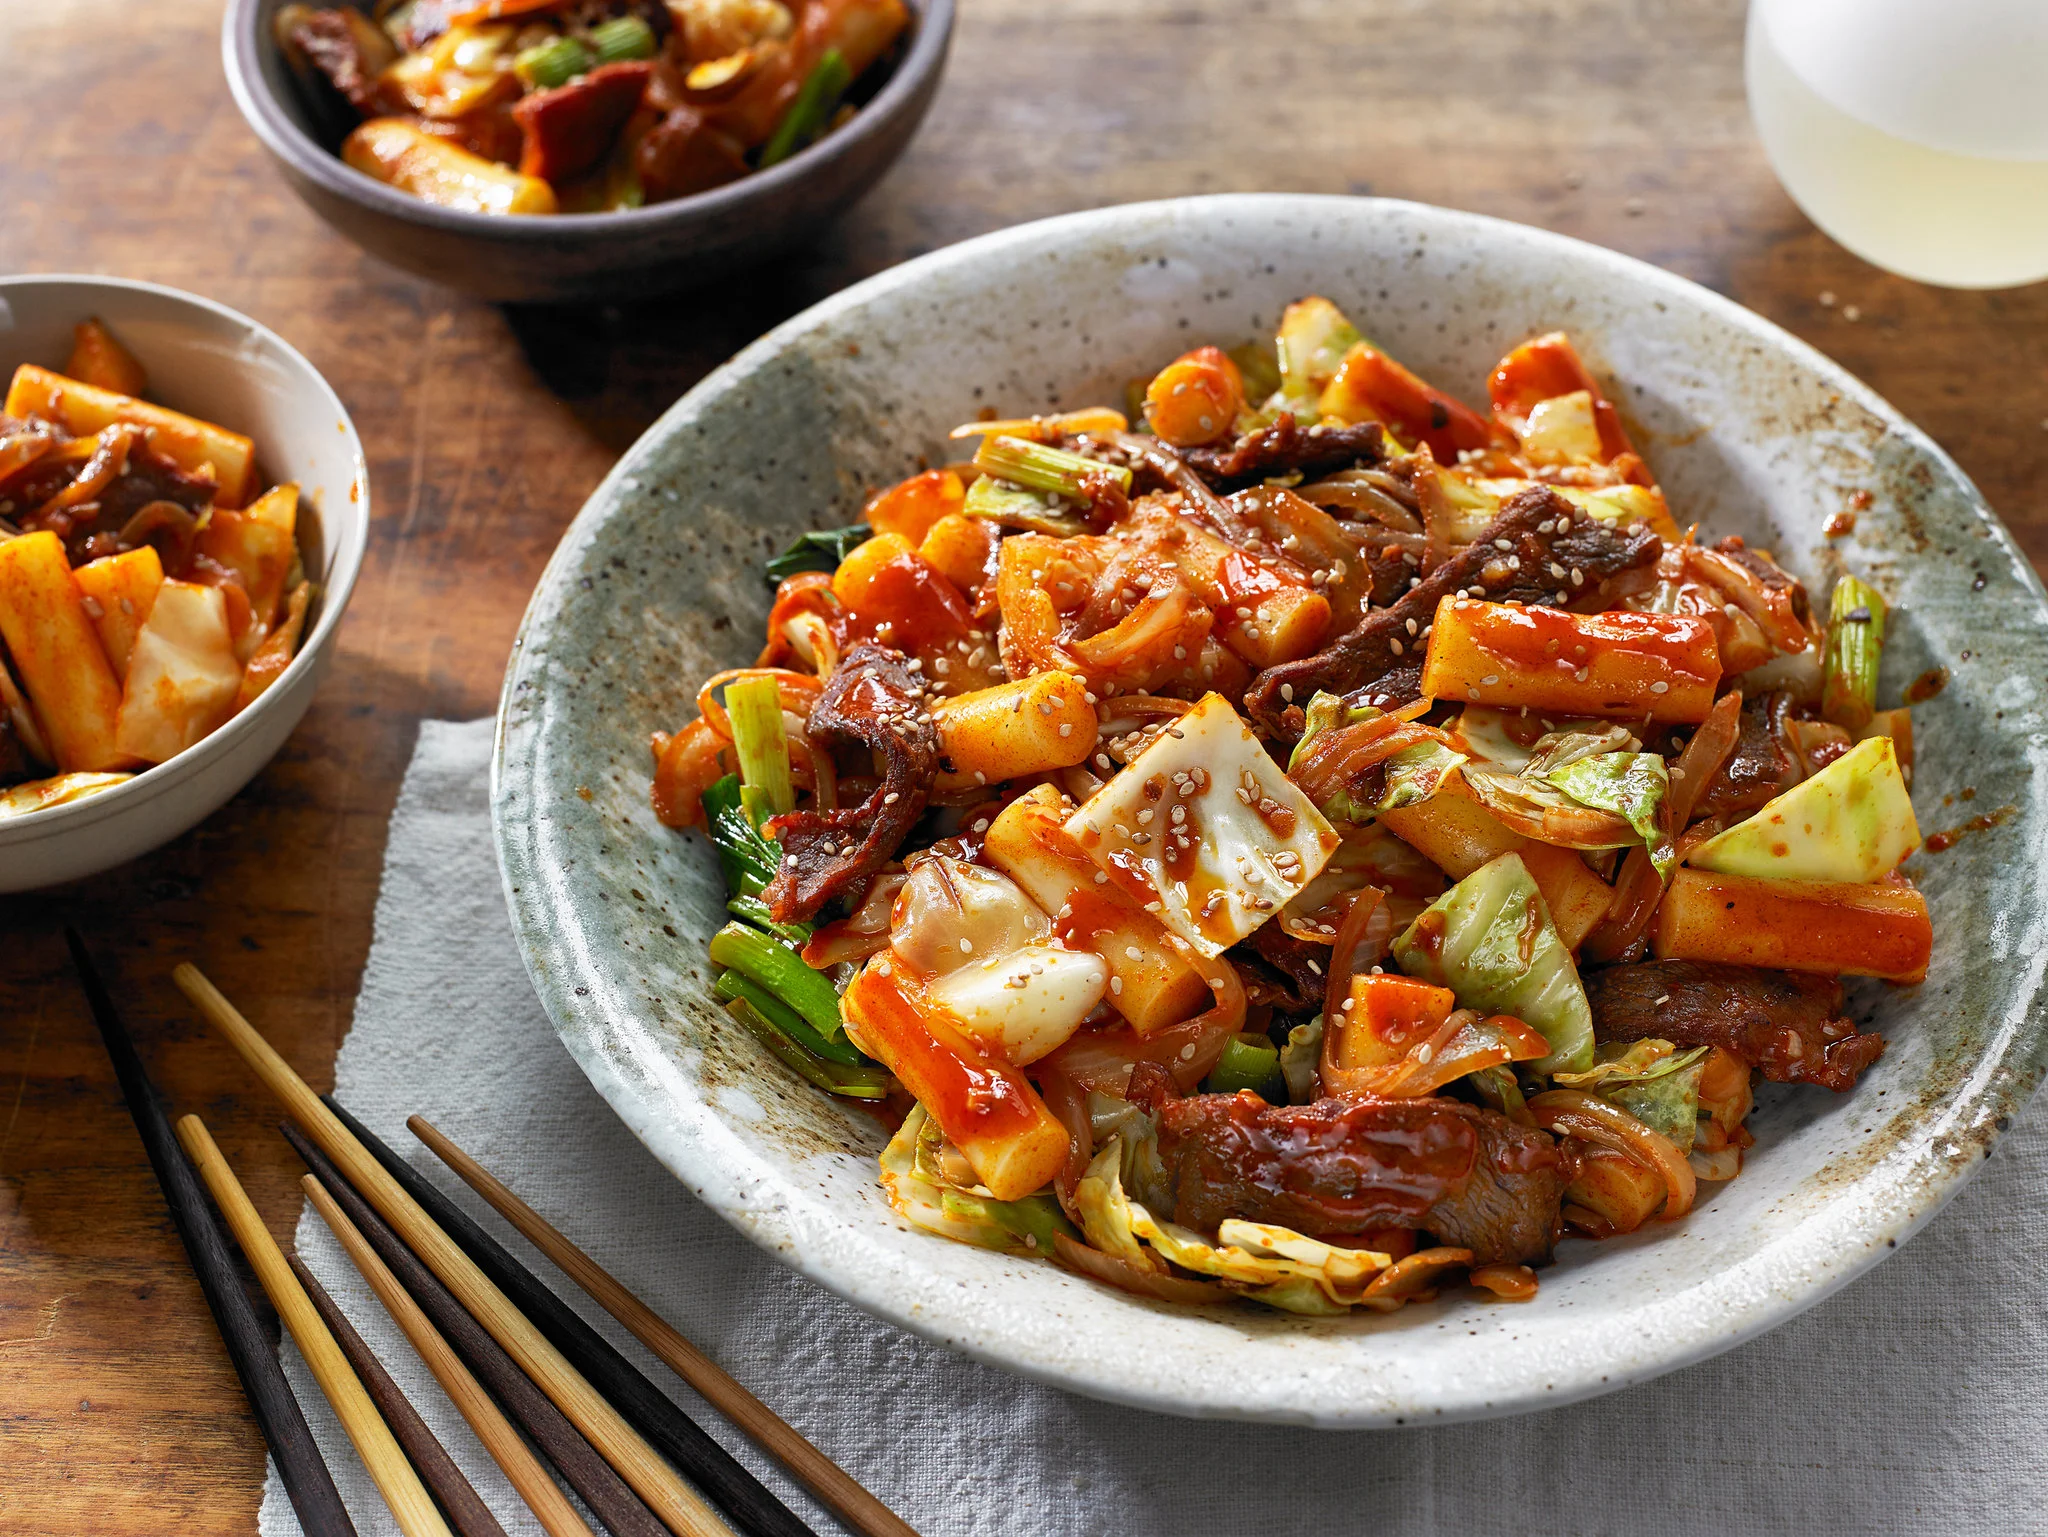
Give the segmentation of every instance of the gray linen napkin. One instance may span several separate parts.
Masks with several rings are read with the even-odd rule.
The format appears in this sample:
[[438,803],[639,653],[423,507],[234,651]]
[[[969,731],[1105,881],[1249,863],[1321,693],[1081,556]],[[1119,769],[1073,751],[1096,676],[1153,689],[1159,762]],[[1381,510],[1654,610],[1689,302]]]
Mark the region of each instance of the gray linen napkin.
[[[1707,1363],[1589,1403],[1509,1420],[1426,1430],[1344,1433],[1171,1419],[1073,1397],[970,1361],[874,1320],[756,1250],[684,1191],[611,1114],[556,1042],[513,948],[491,845],[487,804],[490,722],[426,724],[392,821],[372,952],[337,1071],[338,1094],[368,1124],[443,1185],[827,1535],[831,1521],[438,1165],[402,1125],[417,1110],[436,1122],[928,1537],[1181,1537],[1267,1532],[1668,1534],[1995,1533],[2048,1530],[2048,1232],[2037,1218],[2048,1155],[2048,1120],[2036,1103],[1973,1184],[1898,1257],[1784,1328]],[[298,1247],[512,1533],[540,1531],[310,1210],[299,1222]],[[397,1530],[290,1343],[285,1366],[364,1537]],[[299,1531],[273,1468],[259,1518],[266,1536]]]

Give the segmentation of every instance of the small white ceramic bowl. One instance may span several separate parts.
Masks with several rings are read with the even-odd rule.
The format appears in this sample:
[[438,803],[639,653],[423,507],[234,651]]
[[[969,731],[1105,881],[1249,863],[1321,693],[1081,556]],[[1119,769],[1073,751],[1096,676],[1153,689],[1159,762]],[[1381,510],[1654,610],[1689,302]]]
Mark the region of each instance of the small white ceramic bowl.
[[337,627],[362,563],[369,524],[368,477],[356,429],[333,390],[305,358],[267,327],[212,301],[164,287],[110,278],[63,275],[0,277],[0,382],[26,361],[61,369],[69,355],[74,324],[96,315],[146,366],[152,399],[246,434],[254,440],[265,484],[294,479],[302,488],[298,539],[317,594],[301,649],[281,678],[251,706],[194,747],[122,784],[81,800],[0,821],[0,893],[37,889],[96,873],[152,850],[183,833],[227,801],[268,762],[303,716],[330,658]]

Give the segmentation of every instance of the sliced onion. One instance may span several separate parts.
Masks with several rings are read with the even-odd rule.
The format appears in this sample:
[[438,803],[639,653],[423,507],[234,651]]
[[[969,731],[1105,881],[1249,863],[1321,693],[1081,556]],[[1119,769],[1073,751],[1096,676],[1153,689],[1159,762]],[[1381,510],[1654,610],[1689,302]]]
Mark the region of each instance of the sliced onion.
[[1661,1219],[1674,1220],[1690,1210],[1696,1197],[1697,1182],[1693,1167],[1670,1140],[1604,1099],[1580,1090],[1554,1089],[1528,1099],[1527,1106],[1539,1127],[1607,1147],[1664,1176],[1668,1194]]
[[1502,1301],[1519,1302],[1533,1299],[1539,1290],[1535,1272],[1529,1266],[1518,1264],[1490,1264],[1473,1268],[1467,1277],[1470,1284],[1489,1291]]
[[1330,1022],[1337,1019],[1343,1003],[1350,997],[1353,978],[1379,963],[1390,951],[1394,928],[1383,890],[1369,884],[1359,889],[1338,928],[1329,960],[1324,1004],[1327,1033]]
[[1147,1272],[1060,1233],[1055,1235],[1055,1252],[1058,1259],[1072,1269],[1123,1290],[1178,1304],[1221,1304],[1232,1300],[1234,1294],[1220,1283]]

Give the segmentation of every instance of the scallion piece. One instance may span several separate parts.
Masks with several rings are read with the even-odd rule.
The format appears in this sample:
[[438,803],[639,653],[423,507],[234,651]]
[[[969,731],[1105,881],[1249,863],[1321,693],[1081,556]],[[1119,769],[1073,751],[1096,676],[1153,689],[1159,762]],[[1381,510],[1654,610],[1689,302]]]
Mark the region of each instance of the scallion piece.
[[764,574],[772,586],[790,576],[812,570],[833,571],[855,547],[874,536],[874,529],[865,522],[832,530],[814,531],[800,535],[788,548],[764,564]]
[[721,998],[743,998],[772,1024],[808,1052],[824,1060],[848,1067],[861,1067],[866,1061],[848,1040],[825,1038],[784,1001],[740,971],[728,969],[716,980],[715,990]]
[[733,997],[726,1005],[727,1011],[790,1068],[813,1085],[832,1094],[879,1101],[888,1095],[890,1078],[884,1069],[847,1067],[818,1058],[782,1032],[744,997]]
[[828,48],[801,84],[799,91],[763,148],[757,165],[763,170],[786,159],[815,140],[826,127],[840,99],[852,81],[851,71],[839,49]]
[[628,14],[610,19],[591,28],[587,36],[600,64],[650,58],[654,56],[657,46],[653,31],[641,16]]
[[800,946],[807,942],[814,931],[811,925],[802,923],[785,924],[774,921],[769,906],[758,897],[741,895],[730,898],[726,905],[729,913],[766,931],[787,944]]
[[736,922],[725,925],[711,940],[707,951],[713,964],[737,971],[800,1015],[820,1037],[848,1052],[837,991],[823,974],[806,965],[796,953],[762,932]]
[[589,71],[595,63],[595,57],[589,47],[578,38],[564,34],[522,51],[514,58],[514,71],[533,90],[544,90],[556,88]]
[[1875,590],[1853,576],[1843,576],[1832,592],[1824,658],[1822,717],[1853,733],[1859,732],[1869,723],[1874,711],[1887,612],[1883,598]]
[[727,775],[706,789],[702,798],[707,820],[707,830],[717,852],[731,896],[758,898],[776,876],[779,856],[774,845],[761,835],[755,822],[744,808],[739,775]]
[[773,677],[756,677],[735,681],[726,688],[724,701],[731,722],[735,749],[740,761],[743,786],[760,790],[774,816],[794,810],[795,791],[789,767],[788,744],[778,684]]
[[1127,493],[1132,483],[1132,471],[1127,467],[1111,465],[1078,453],[1007,435],[984,436],[973,463],[985,474],[1027,488],[1086,503],[1093,500],[1089,485],[1090,480],[1112,479]]
[[1253,1042],[1240,1035],[1228,1043],[1204,1084],[1205,1092],[1227,1094],[1249,1089],[1274,1103],[1286,1103],[1287,1097],[1283,1079],[1279,1069],[1279,1051],[1269,1042]]
[[1064,510],[1055,497],[1049,507],[1047,495],[983,474],[968,488],[962,509],[965,515],[984,519],[1003,526],[1062,537],[1088,533],[1088,526],[1073,512]]

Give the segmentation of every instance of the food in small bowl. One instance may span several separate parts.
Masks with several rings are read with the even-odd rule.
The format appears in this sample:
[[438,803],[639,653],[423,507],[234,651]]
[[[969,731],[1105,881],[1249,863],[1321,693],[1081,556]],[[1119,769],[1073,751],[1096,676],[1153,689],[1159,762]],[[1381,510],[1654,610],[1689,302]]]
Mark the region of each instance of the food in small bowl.
[[472,0],[380,0],[373,18],[349,5],[288,4],[275,14],[276,39],[309,91],[330,94],[360,121],[341,143],[341,159],[368,177],[442,207],[492,214],[543,214],[617,211],[687,197],[776,165],[852,118],[910,22],[903,0]]
[[26,362],[16,370],[0,414],[0,783],[0,818],[40,810],[107,789],[188,749],[252,704],[279,678],[297,652],[313,591],[296,543],[297,484],[286,482],[256,493],[255,445],[239,432],[150,403],[145,368],[101,321],[79,322],[70,359],[61,374]]
[[172,838],[226,800],[275,752],[307,706],[362,555],[368,510],[360,447],[339,403],[304,358],[248,319],[189,295],[114,279],[0,278],[0,376],[10,380],[0,412],[0,890],[31,889],[103,870]]
[[[709,282],[786,251],[825,227],[865,194],[905,149],[939,88],[950,43],[955,0],[801,0],[787,5],[788,37],[774,9],[731,0],[692,26],[693,5],[633,13],[661,43],[657,57],[600,64],[649,65],[648,82],[624,128],[593,135],[608,167],[546,182],[558,216],[518,218],[484,208],[510,206],[526,144],[515,116],[494,161],[460,144],[461,119],[413,109],[395,128],[367,132],[357,155],[381,170],[366,176],[342,157],[341,145],[365,120],[318,72],[308,90],[277,38],[281,0],[227,0],[222,63],[237,106],[300,198],[342,235],[382,261],[495,302],[606,304]],[[616,50],[631,25],[599,38],[597,29],[629,12],[587,5],[571,12],[562,31],[596,58],[597,40]],[[461,162],[482,181],[453,187],[448,203],[402,189],[380,173],[440,188],[444,140],[484,166]],[[338,21],[350,34],[342,49],[377,49],[392,40],[367,13]],[[842,72],[827,67],[826,53],[836,45],[849,83],[835,110],[824,111]],[[518,76],[515,48],[511,82],[487,86],[535,100]],[[507,15],[516,43],[529,18]],[[518,103],[507,97],[495,108],[500,124]],[[437,112],[462,106],[423,96]],[[541,102],[588,101],[587,91]],[[639,152],[655,165],[651,188]],[[877,37],[902,19],[893,42]],[[374,90],[368,73],[353,88]],[[830,130],[802,148],[819,125]],[[634,184],[644,206],[629,206]]]

